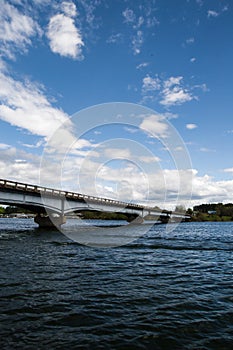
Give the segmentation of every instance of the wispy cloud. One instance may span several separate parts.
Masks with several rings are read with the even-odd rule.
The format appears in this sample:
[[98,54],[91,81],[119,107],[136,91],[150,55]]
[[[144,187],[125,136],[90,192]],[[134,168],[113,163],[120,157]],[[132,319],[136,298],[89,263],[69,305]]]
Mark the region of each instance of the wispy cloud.
[[201,147],[200,150],[202,152],[209,153],[216,152],[216,150],[205,147]]
[[131,31],[131,35],[130,37],[132,50],[134,55],[137,55],[141,53],[141,49],[143,44],[144,44],[146,31],[151,28],[160,23],[153,14],[154,6],[154,1],[151,2],[147,2],[142,6],[137,7],[133,8],[126,8],[122,13],[123,19],[123,23],[126,24]]
[[220,13],[213,10],[208,10],[207,14],[208,18],[213,17],[218,17]]
[[120,33],[115,33],[117,34],[112,34],[106,41],[107,43],[112,44],[119,43],[123,41],[123,35]]
[[53,107],[44,93],[44,88],[35,83],[28,81],[24,81],[15,80],[5,72],[0,72],[0,119],[1,119],[13,125],[27,130],[33,134],[47,137],[53,133],[57,127],[58,127],[67,120],[68,116],[64,112],[57,108]]
[[149,62],[143,62],[139,64],[136,66],[136,69],[142,69],[148,66],[149,66]]
[[224,169],[224,172],[228,173],[232,173],[233,175],[233,166],[232,168],[228,168]]
[[145,117],[140,125],[140,128],[146,131],[150,132],[156,137],[166,137],[168,132],[168,126],[166,122],[165,121],[165,117],[164,117],[160,115],[154,114],[147,117]]
[[189,130],[192,130],[197,128],[197,125],[195,124],[189,123],[191,124],[186,124],[186,128]]
[[29,16],[22,13],[14,6],[4,1],[1,1],[0,14],[0,37],[1,45],[0,52],[9,58],[14,59],[16,52],[23,52],[27,51],[28,46],[30,46],[32,37],[42,33],[42,32],[37,22],[36,22]]
[[122,14],[124,18],[124,22],[127,23],[134,23],[136,20],[136,16],[133,10],[128,8],[126,9],[122,12]]
[[219,16],[223,13],[227,11],[228,11],[228,5],[226,5],[222,7],[221,10],[217,11],[215,10],[211,10],[211,9],[207,11],[207,17],[210,18],[215,18]]
[[76,6],[73,2],[65,1],[63,3],[62,1],[61,8],[65,15],[67,15],[69,17],[75,17],[77,15],[77,11]]
[[140,53],[141,51],[141,47],[143,44],[144,40],[143,36],[143,32],[140,30],[139,29],[133,37],[132,40],[132,46],[134,55],[136,55]]
[[189,37],[191,38],[186,39],[186,44],[193,44],[195,40],[193,37]]

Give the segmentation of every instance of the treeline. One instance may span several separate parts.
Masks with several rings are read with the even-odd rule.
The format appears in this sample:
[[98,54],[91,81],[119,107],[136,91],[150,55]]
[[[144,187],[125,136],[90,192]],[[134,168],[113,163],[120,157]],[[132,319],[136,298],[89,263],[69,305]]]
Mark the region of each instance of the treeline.
[[14,213],[22,213],[29,214],[32,212],[26,209],[21,208],[14,206],[10,206],[4,207],[0,206],[0,214],[3,215],[8,215]]
[[89,220],[89,219],[100,220],[127,220],[127,216],[121,213],[113,213],[115,212],[110,213],[102,212],[86,211],[82,211],[81,214],[81,218]]
[[192,217],[194,221],[233,221],[233,204],[231,203],[224,204],[222,203],[213,203],[209,204],[203,204],[196,206],[194,206],[193,210]]

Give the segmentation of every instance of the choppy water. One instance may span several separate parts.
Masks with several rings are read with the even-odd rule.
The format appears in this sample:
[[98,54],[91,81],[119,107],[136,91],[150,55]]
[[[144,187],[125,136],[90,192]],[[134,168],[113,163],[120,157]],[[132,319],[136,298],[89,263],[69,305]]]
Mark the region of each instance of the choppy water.
[[0,219],[0,349],[172,349],[233,349],[233,223],[184,223],[168,234],[163,225],[154,226],[148,234],[125,246],[108,249],[96,249],[73,242],[58,232],[38,231],[31,219]]

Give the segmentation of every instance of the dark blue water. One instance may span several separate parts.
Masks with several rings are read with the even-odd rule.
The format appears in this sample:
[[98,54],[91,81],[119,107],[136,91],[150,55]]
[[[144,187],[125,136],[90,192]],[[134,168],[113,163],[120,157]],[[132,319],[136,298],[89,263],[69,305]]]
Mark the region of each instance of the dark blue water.
[[183,223],[170,233],[166,232],[166,226],[160,225],[154,226],[148,234],[125,246],[108,249],[97,249],[81,245],[56,232],[38,231],[31,219],[0,219],[0,349],[172,349],[233,349],[233,223]]

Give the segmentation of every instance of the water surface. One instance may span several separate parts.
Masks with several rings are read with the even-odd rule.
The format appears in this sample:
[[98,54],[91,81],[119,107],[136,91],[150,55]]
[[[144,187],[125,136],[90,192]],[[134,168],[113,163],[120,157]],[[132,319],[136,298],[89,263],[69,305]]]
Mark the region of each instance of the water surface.
[[37,229],[32,219],[0,219],[0,341],[1,349],[165,349],[233,349],[233,223],[182,223],[171,232],[167,232],[165,224],[154,226],[146,235],[124,246],[113,248],[94,248],[78,244],[60,233]]

